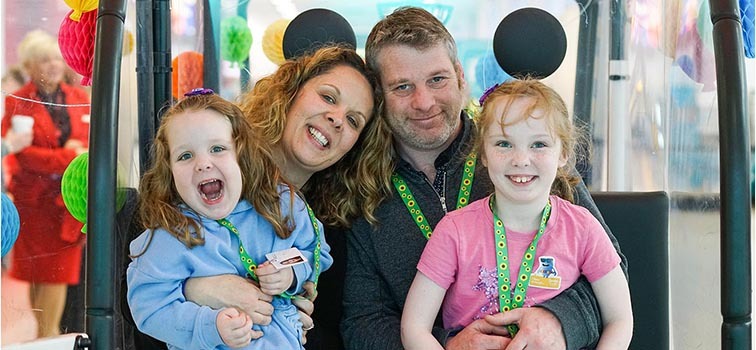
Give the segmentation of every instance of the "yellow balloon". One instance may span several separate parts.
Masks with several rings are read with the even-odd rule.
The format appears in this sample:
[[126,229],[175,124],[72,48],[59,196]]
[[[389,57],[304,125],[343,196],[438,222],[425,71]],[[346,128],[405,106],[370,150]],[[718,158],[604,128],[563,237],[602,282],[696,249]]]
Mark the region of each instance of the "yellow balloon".
[[133,52],[135,41],[133,34],[128,30],[124,30],[124,34],[122,50],[122,56],[124,56],[128,55],[132,52]]
[[278,65],[282,64],[285,60],[283,53],[282,45],[284,32],[290,21],[287,19],[279,19],[270,24],[263,34],[262,43],[263,52],[269,60]]
[[63,0],[73,11],[71,15],[69,16],[72,21],[79,22],[82,13],[91,11],[97,9],[99,0]]

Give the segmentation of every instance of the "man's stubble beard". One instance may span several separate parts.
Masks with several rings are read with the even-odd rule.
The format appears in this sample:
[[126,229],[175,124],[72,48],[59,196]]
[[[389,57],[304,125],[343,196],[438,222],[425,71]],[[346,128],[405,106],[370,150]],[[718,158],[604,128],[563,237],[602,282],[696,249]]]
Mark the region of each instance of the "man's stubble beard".
[[386,117],[386,121],[396,140],[409,147],[419,150],[433,150],[438,148],[445,144],[458,128],[460,122],[460,116],[464,102],[463,91],[459,90],[459,104],[456,109],[452,107],[443,109],[444,126],[440,132],[433,135],[428,135],[428,130],[420,130],[412,128],[409,118],[405,118],[401,120],[394,118]]

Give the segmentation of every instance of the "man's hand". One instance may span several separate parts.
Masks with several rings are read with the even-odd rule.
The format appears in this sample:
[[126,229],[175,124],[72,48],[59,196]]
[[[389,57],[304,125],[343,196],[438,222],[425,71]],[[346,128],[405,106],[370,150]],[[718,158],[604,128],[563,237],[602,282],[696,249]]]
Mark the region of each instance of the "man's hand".
[[261,292],[260,288],[250,280],[237,275],[218,275],[212,276],[191,278],[187,280],[184,286],[184,294],[187,300],[216,309],[227,307],[234,307],[250,316],[254,324],[267,325],[271,322],[271,317],[274,307],[270,304],[272,297]]
[[509,334],[505,327],[492,324],[483,319],[479,319],[470,324],[456,335],[447,340],[445,350],[472,350],[505,349],[512,339],[505,337]]
[[566,349],[566,344],[561,325],[558,319],[549,311],[540,307],[532,307],[528,308],[518,308],[507,312],[486,316],[485,320],[494,325],[503,326],[516,323],[519,327],[519,331],[506,348],[506,350],[521,350],[527,348],[527,350],[562,350]]

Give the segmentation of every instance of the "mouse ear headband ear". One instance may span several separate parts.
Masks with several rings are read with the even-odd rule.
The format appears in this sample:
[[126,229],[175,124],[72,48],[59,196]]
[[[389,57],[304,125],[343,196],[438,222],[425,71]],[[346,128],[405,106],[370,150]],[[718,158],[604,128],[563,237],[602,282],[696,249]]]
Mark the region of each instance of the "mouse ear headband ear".
[[538,79],[546,78],[557,70],[563,61],[566,53],[566,35],[560,22],[551,14],[541,9],[529,7],[516,10],[505,17],[498,26],[494,35],[493,42],[494,55],[501,68],[511,76],[520,79],[526,76],[534,77]]
[[288,25],[284,33],[282,43],[282,47],[285,59],[292,59],[314,51],[322,47],[330,45],[344,45],[352,48],[356,48],[356,37],[352,27],[346,19],[334,11],[322,8],[315,8],[303,12],[296,16]]
[[[539,79],[543,79],[554,73],[559,67],[563,61],[566,53],[566,35],[561,24],[553,15],[541,9],[529,7],[516,10],[502,19],[495,32],[493,40],[494,57],[501,68],[512,77],[519,79],[530,76]],[[484,92],[479,100],[481,107],[485,100],[500,84],[495,84]]]

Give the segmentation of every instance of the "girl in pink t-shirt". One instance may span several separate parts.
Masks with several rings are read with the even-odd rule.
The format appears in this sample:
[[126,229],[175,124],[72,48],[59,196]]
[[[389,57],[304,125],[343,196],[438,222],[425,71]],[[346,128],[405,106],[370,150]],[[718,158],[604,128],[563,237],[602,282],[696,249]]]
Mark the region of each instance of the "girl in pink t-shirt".
[[[463,327],[486,315],[534,305],[554,297],[574,283],[583,274],[591,284],[601,311],[604,328],[597,349],[628,349],[632,334],[632,314],[628,284],[619,265],[620,259],[599,222],[584,208],[571,204],[572,186],[580,180],[569,173],[574,161],[575,132],[563,100],[554,90],[534,79],[511,80],[488,90],[481,99],[482,110],[478,126],[477,150],[495,188],[494,194],[448,214],[438,224],[420,259],[417,273],[406,300],[401,324],[403,345],[408,349],[443,349],[430,332],[441,307],[445,328]],[[510,325],[506,328],[512,336],[517,332],[517,325]]]

